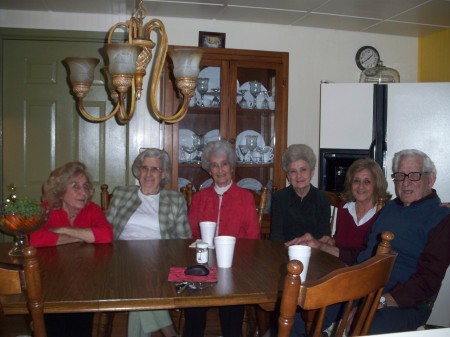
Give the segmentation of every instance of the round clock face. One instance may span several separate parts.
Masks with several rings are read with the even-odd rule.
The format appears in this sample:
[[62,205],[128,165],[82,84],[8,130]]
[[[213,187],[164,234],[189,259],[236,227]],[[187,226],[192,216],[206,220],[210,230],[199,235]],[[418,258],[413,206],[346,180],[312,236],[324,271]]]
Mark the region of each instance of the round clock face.
[[355,60],[357,65],[359,69],[363,70],[374,67],[379,63],[380,57],[378,52],[374,47],[368,46],[364,46],[359,49],[356,54]]

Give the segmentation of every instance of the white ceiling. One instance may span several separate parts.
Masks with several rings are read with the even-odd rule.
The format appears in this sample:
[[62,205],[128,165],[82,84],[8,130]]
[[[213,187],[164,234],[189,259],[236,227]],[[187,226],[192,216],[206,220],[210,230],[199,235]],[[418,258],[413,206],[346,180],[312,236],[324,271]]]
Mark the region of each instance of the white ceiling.
[[[178,17],[220,20],[252,22],[322,28],[408,36],[422,36],[446,29],[450,29],[450,0],[187,0],[183,1],[175,0],[144,0],[148,13],[148,17]],[[134,0],[0,0],[0,9],[24,10],[60,12],[100,13],[131,16],[134,11]]]

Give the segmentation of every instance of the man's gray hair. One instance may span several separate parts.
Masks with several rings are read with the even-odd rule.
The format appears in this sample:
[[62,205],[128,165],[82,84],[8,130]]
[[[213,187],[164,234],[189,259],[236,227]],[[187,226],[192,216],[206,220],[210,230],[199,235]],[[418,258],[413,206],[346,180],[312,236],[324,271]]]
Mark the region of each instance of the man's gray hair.
[[399,165],[401,160],[406,157],[419,157],[422,159],[423,163],[423,171],[426,172],[436,173],[436,168],[433,162],[429,157],[428,155],[421,151],[416,149],[405,149],[394,154],[394,156],[392,164],[392,171],[393,173],[398,172]]

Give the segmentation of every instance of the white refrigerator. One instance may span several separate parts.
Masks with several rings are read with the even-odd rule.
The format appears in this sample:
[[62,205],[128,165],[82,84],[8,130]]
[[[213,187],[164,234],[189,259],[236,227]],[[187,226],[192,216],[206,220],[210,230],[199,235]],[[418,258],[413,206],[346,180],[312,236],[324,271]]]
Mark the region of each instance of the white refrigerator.
[[[427,153],[434,162],[437,169],[437,179],[434,187],[442,200],[450,203],[450,83],[400,83],[379,85],[366,83],[322,83],[321,87],[320,148],[335,149],[369,149],[372,157],[383,166],[388,182],[389,192],[395,195],[394,186],[390,177],[392,172],[391,167],[393,155],[398,151],[409,148],[414,148]],[[443,326],[450,326],[450,268],[449,268],[428,324]]]

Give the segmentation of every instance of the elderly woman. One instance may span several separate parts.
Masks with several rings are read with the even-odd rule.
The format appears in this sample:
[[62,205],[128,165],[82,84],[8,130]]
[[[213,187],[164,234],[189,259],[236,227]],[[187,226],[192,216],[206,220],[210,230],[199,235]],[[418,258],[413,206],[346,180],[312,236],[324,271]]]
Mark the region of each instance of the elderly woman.
[[[42,200],[49,205],[50,211],[48,221],[38,230],[30,235],[30,243],[37,247],[61,245],[80,242],[95,243],[111,243],[113,234],[111,226],[108,222],[103,212],[99,206],[90,201],[93,193],[92,179],[84,164],[80,162],[69,162],[53,171],[44,185]],[[48,337],[90,337],[92,332],[93,314],[89,313],[79,313],[75,314],[45,314],[47,333]]]
[[338,209],[335,234],[333,239],[324,235],[320,240],[316,240],[309,234],[305,234],[299,243],[308,245],[312,247],[318,248],[339,257],[341,247],[347,250],[359,251],[366,241],[372,226],[378,215],[376,211],[377,203],[378,199],[381,198],[386,201],[390,199],[390,195],[387,191],[387,182],[379,165],[372,159],[367,158],[357,160],[349,167],[346,174],[342,196],[343,202],[339,205]]
[[[181,193],[164,189],[164,187],[170,179],[171,167],[168,152],[154,148],[149,148],[140,153],[134,161],[132,168],[133,174],[139,182],[139,186],[118,187],[114,189],[110,206],[107,212],[107,217],[113,226],[114,234],[114,239],[119,240],[172,239],[184,239],[191,238],[191,230],[188,222],[186,201]],[[177,336],[168,311],[157,311],[129,312],[128,337],[148,337],[152,332],[160,330],[167,337]]]
[[53,171],[50,175],[43,187],[43,192],[42,201],[48,204],[50,208],[50,214],[47,222],[38,230],[30,235],[30,241],[32,245],[36,247],[62,245],[76,242],[99,243],[110,243],[112,240],[112,229],[103,212],[99,206],[90,201],[93,194],[92,179],[84,164],[80,162],[69,162]]
[[[203,167],[211,176],[214,182],[211,186],[200,190],[194,194],[188,215],[194,238],[200,238],[199,221],[212,221],[217,223],[216,235],[230,235],[238,238],[255,239],[260,239],[260,228],[254,200],[252,193],[236,185],[232,180],[232,174],[237,160],[235,151],[225,139],[208,143],[204,149],[201,162]],[[244,306],[228,306],[219,308],[219,312],[222,336],[227,337],[240,336],[244,312]],[[206,324],[206,308],[185,309],[185,333],[185,337],[196,337],[203,336]]]
[[210,174],[214,182],[213,184],[206,188],[202,189],[194,194],[188,216],[192,231],[193,238],[200,238],[199,221],[212,221],[217,223],[217,235],[229,235],[241,238],[260,239],[260,228],[255,206],[255,202],[251,192],[236,185],[232,180],[232,173],[235,167],[237,158],[234,150],[226,140],[221,140],[208,143],[203,152],[201,162],[202,168]]
[[288,147],[282,157],[282,168],[286,173],[290,185],[278,191],[273,197],[272,202],[271,225],[270,236],[272,240],[282,241],[289,245],[296,244],[296,240],[306,233],[310,233],[314,238],[319,239],[325,235],[330,236],[330,201],[326,193],[311,185],[311,181],[315,171],[316,157],[312,150],[309,146],[302,144],[296,144]]

